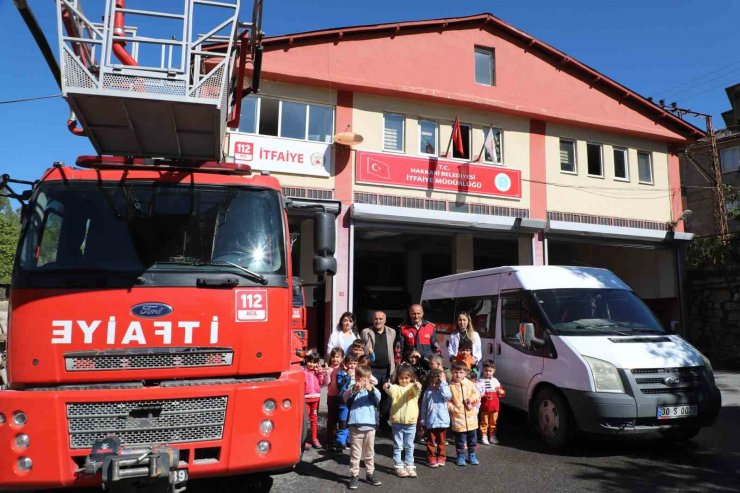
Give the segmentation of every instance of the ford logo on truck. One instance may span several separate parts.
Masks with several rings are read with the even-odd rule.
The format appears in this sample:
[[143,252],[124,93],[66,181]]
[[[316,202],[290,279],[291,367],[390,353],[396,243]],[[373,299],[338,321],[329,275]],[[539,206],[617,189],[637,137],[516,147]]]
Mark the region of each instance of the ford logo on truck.
[[156,318],[165,316],[170,314],[173,310],[168,304],[154,302],[152,303],[143,303],[135,305],[131,309],[131,314],[138,317],[145,318]]

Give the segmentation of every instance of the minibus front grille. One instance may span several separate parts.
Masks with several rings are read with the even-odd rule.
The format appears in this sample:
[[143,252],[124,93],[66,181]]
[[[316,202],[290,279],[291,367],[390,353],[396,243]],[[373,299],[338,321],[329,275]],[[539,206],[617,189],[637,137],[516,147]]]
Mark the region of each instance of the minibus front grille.
[[147,445],[217,440],[222,439],[228,400],[227,396],[135,401],[67,403],[67,418],[70,447],[74,449],[90,448],[94,441],[112,435],[118,436],[124,445]]
[[703,379],[704,367],[684,367],[680,368],[635,369],[629,370],[633,376],[635,384],[641,393],[645,395],[651,395],[682,394],[695,392],[700,386]]

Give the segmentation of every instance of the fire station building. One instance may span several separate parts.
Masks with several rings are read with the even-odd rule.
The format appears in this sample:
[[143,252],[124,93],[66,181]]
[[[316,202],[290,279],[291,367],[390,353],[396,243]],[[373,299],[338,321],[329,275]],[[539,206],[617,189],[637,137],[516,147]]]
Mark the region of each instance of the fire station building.
[[[321,347],[343,311],[355,311],[361,327],[369,325],[370,311],[383,308],[395,322],[409,303],[418,301],[424,280],[448,274],[503,265],[550,264],[607,267],[628,283],[665,324],[680,320],[680,249],[691,237],[676,220],[682,213],[677,150],[703,133],[625,87],[552,47],[488,14],[465,17],[331,29],[265,38],[260,93],[243,99],[240,128],[228,133],[231,158],[278,176],[288,196],[305,205],[320,204],[337,214],[337,275],[308,295],[310,344]],[[294,244],[294,269],[308,284],[316,280],[312,273],[312,220],[299,209],[290,216],[291,230],[299,233]]]

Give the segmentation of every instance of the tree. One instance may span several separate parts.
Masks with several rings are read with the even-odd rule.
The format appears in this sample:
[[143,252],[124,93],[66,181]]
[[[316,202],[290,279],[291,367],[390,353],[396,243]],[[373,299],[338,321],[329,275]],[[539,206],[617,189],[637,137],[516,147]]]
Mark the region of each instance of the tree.
[[6,284],[10,282],[14,259],[20,232],[20,218],[18,212],[13,210],[10,201],[7,197],[0,196],[0,284]]

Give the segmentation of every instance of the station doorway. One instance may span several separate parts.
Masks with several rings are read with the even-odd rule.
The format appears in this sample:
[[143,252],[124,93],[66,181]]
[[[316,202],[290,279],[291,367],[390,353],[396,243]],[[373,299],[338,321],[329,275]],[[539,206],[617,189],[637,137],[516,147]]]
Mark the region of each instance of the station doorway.
[[519,261],[518,238],[514,235],[474,234],[449,228],[436,230],[406,226],[370,225],[355,225],[353,251],[353,298],[352,309],[357,319],[358,328],[370,326],[373,312],[379,310],[386,312],[388,325],[394,327],[404,321],[408,306],[419,301],[424,280],[464,271],[509,265],[517,265]]
[[681,320],[675,246],[667,244],[617,242],[556,238],[548,238],[548,265],[571,265],[597,267],[609,269],[632,288],[635,292],[650,308],[664,327],[669,328],[672,322]]

